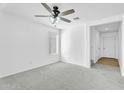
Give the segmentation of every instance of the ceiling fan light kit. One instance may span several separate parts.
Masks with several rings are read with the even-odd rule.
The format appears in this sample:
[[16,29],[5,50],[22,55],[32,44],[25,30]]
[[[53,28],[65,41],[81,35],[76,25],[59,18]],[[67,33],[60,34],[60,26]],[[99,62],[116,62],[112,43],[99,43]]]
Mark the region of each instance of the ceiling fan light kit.
[[57,18],[49,17],[51,23],[54,24],[59,22],[60,20],[60,18],[58,16]]
[[72,9],[62,12],[59,11],[59,7],[57,6],[53,6],[53,9],[52,9],[45,3],[41,3],[46,10],[51,14],[49,15],[35,15],[35,17],[49,17],[50,20],[52,24],[58,23],[60,20],[66,22],[67,23],[71,23],[71,20],[67,19],[61,16],[65,16],[71,14],[75,12],[74,9]]

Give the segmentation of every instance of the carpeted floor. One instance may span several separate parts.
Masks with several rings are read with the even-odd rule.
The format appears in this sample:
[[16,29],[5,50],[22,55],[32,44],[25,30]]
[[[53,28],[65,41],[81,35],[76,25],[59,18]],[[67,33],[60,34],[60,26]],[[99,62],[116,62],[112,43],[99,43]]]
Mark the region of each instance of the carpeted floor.
[[64,90],[98,90],[103,89],[101,90],[110,89],[114,90],[117,89],[124,89],[124,78],[120,76],[120,72],[118,67],[109,67],[101,64],[97,64],[91,67],[93,68],[89,69],[80,66],[74,65],[67,63],[62,62],[58,62],[50,65],[38,68],[28,71],[27,71],[10,76],[3,78],[0,79],[0,89],[4,89],[27,90]]

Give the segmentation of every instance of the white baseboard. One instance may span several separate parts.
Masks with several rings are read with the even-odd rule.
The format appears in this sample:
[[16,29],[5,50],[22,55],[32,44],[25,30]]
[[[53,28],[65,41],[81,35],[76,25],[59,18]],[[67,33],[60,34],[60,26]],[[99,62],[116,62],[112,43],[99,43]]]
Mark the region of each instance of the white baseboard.
[[13,72],[11,73],[7,73],[3,75],[0,76],[0,78],[8,77],[9,76],[17,74],[23,72],[35,69],[41,67],[45,66],[59,62],[60,61],[55,61],[57,62],[52,62],[45,64],[38,66],[40,65],[37,65],[31,68],[27,68],[20,71]]
[[87,68],[91,68],[91,67],[85,64],[74,63],[70,62],[63,58],[62,57],[61,62],[63,62],[68,63],[80,66]]

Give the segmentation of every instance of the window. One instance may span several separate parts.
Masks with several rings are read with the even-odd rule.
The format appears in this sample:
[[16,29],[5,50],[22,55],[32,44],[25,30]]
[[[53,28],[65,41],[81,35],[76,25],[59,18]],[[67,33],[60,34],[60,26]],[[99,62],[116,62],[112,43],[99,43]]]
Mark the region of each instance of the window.
[[59,40],[58,36],[58,32],[49,32],[49,53],[52,54],[58,54],[58,38]]

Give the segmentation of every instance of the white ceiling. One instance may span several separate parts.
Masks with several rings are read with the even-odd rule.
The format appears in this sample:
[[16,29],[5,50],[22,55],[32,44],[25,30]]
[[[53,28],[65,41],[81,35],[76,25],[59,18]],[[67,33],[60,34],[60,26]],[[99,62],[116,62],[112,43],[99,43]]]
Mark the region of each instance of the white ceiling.
[[[85,22],[90,21],[97,20],[103,18],[109,17],[117,15],[122,14],[124,13],[124,4],[122,3],[100,3],[102,4],[98,3],[97,4],[95,3],[57,3],[56,6],[57,4],[60,8],[60,11],[64,11],[70,9],[75,9],[75,13],[64,17],[67,18],[73,21],[71,24],[66,23],[64,22],[60,22],[58,23],[58,27],[62,28],[71,26]],[[49,14],[43,6],[39,3],[8,3],[10,4],[6,3],[8,4],[0,4],[0,10],[4,12],[7,12],[12,13],[18,16],[31,20],[39,21],[40,22],[48,25],[52,25],[51,24],[49,20],[49,18],[35,18],[34,15],[39,14]],[[81,19],[76,21],[73,20],[74,16],[75,17],[79,17]],[[50,6],[52,6],[52,4],[47,4]]]

